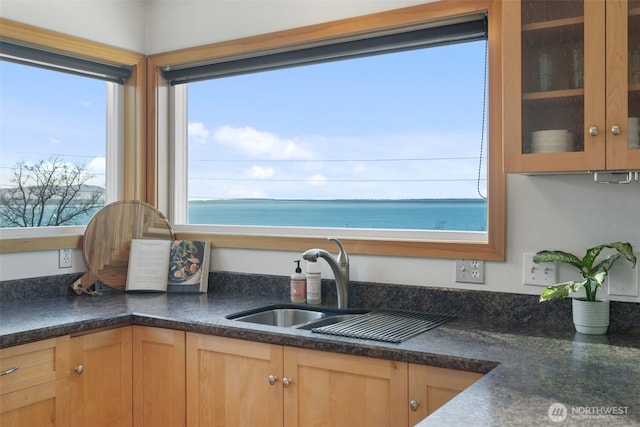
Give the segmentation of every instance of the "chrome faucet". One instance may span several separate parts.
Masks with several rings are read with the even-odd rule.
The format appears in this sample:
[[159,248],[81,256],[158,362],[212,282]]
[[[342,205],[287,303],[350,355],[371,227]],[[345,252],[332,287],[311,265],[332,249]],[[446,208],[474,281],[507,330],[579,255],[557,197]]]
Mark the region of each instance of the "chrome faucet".
[[339,309],[348,308],[349,273],[349,262],[348,255],[340,241],[334,238],[328,238],[328,240],[335,242],[339,247],[339,254],[336,258],[324,249],[310,249],[303,253],[303,259],[310,261],[316,261],[319,257],[324,258],[329,265],[335,277],[337,296],[337,305]]

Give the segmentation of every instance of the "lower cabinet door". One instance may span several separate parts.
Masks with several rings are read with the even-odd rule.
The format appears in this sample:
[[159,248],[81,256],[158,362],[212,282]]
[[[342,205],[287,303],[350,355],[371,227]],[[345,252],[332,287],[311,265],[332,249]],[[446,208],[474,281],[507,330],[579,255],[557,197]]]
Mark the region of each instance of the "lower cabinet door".
[[71,352],[72,370],[70,375],[71,417],[70,427],[132,427],[132,326],[101,331],[71,338]]
[[414,364],[409,364],[409,377],[410,425],[415,425],[446,403],[462,391],[481,378],[482,374],[466,371]]
[[283,426],[282,381],[282,346],[192,333],[187,333],[187,392],[187,426],[194,427],[226,426],[230,427],[255,426]]
[[185,332],[167,329],[141,326],[133,326],[133,410],[135,427],[184,427],[186,422],[185,406],[186,402],[185,384]]
[[331,426],[335,427],[374,426],[406,426],[408,422],[407,377],[407,363],[366,357],[289,347],[284,347],[284,374],[290,383],[284,390],[285,416],[285,427]]
[[20,390],[0,396],[0,426],[5,427],[65,427],[70,425],[69,414],[69,388],[68,379],[62,379]]

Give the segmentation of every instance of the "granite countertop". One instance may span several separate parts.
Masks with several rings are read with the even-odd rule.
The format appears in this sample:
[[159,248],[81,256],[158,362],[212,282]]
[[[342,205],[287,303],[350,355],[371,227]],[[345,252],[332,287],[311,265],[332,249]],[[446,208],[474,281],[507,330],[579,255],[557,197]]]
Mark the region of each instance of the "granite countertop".
[[[287,302],[281,297],[225,293],[204,295],[111,293],[99,297],[83,296],[64,296],[31,300],[3,301],[0,307],[0,348],[61,335],[72,334],[100,327],[134,324],[169,328],[286,345],[390,359],[486,373],[484,377],[419,424],[419,426],[562,425],[640,425],[640,351],[636,337],[617,341],[611,336],[592,337],[579,334],[552,337],[530,334],[488,322],[459,318],[398,344],[334,337],[291,328],[274,327],[234,321],[224,318],[228,314],[264,305]],[[551,405],[560,402],[569,413],[563,423],[552,422],[549,413]]]

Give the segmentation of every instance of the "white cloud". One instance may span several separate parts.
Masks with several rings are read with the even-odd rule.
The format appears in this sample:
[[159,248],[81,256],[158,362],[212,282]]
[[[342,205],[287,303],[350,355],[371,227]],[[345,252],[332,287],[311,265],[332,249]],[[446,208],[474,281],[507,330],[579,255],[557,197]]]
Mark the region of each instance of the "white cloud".
[[203,145],[206,141],[210,132],[205,126],[203,122],[194,122],[192,123],[188,123],[188,137],[190,141],[196,142]]
[[271,167],[267,167],[255,165],[248,170],[244,172],[247,177],[259,179],[266,179],[272,177],[276,171]]
[[80,103],[82,107],[86,108],[92,106],[92,102],[90,101],[88,101],[84,100],[86,101],[81,101],[81,103]]
[[95,176],[86,183],[93,185],[105,186],[106,161],[105,157],[96,157],[89,162],[86,166],[87,171]]
[[215,132],[214,137],[217,141],[234,147],[244,152],[252,157],[256,157],[279,160],[288,159],[305,159],[312,158],[312,152],[304,147],[294,140],[281,138],[271,133],[257,130],[250,127],[240,127],[222,126]]
[[49,140],[50,143],[53,144],[59,144],[60,142],[60,140],[56,138],[51,137]]

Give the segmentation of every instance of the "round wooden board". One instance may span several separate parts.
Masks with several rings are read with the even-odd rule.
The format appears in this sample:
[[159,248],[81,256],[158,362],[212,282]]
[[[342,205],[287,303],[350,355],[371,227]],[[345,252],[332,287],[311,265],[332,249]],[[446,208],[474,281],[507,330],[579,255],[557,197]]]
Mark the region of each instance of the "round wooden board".
[[174,235],[171,227],[165,216],[151,205],[140,201],[120,201],[109,204],[96,213],[90,221],[85,230],[83,241],[83,255],[88,271],[80,280],[84,289],[88,288],[97,280],[113,289],[125,290],[131,239],[151,239],[174,240]]

